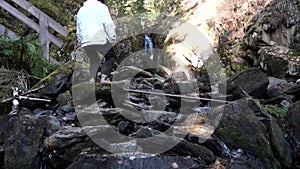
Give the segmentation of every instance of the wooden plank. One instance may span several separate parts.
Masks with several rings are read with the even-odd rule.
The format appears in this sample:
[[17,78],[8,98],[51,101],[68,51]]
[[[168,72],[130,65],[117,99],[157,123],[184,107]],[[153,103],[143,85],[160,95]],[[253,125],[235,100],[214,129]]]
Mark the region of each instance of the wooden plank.
[[41,15],[45,15],[47,18],[49,22],[49,26],[62,35],[66,37],[68,35],[69,31],[65,28],[50,17],[48,16],[33,5],[29,2],[25,0],[12,0],[13,2],[17,4],[24,9],[30,13],[34,16],[39,19],[39,18]]
[[41,16],[39,18],[39,23],[40,29],[39,27],[40,32],[39,35],[39,39],[42,50],[42,56],[48,60],[49,62],[49,46],[48,33],[49,35],[48,29],[49,25],[48,23],[48,19],[45,15],[41,14]]
[[[31,28],[37,32],[40,33],[39,27],[38,24],[37,24],[29,18],[20,12],[9,4],[3,0],[0,0],[0,7],[1,7],[17,18],[23,22]],[[49,34],[49,40],[53,43],[59,47],[62,47],[63,43],[63,42],[51,34]]]

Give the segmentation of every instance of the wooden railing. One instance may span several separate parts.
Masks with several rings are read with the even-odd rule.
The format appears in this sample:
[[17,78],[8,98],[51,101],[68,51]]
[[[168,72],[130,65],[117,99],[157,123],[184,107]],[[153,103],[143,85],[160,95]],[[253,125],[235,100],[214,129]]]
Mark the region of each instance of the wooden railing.
[[36,23],[25,15],[12,6],[4,0],[0,0],[0,7],[2,8],[11,14],[34,30],[39,33],[39,38],[40,44],[42,48],[42,56],[46,58],[48,60],[52,60],[49,55],[49,42],[51,42],[57,46],[60,47],[64,46],[63,45],[63,41],[62,41],[53,35],[48,31],[49,27],[50,27],[60,34],[66,37],[68,35],[69,31],[54,20],[41,11],[29,2],[25,0],[12,0],[13,2],[19,6],[24,9],[35,17],[39,19],[39,24]]

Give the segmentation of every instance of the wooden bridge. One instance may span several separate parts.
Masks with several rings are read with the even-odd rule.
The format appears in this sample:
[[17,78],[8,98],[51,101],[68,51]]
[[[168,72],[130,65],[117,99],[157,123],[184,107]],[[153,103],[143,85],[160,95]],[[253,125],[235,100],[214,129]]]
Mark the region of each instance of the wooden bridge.
[[48,31],[49,27],[53,29],[58,33],[64,36],[65,37],[68,35],[69,31],[61,25],[44,13],[37,8],[29,2],[25,0],[10,0],[12,1],[35,17],[39,19],[39,23],[38,24],[36,23],[21,12],[12,6],[4,0],[0,0],[0,7],[7,11],[8,12],[27,25],[39,34],[39,38],[40,44],[42,48],[42,56],[46,58],[46,59],[50,61],[51,60],[55,62],[49,55],[49,43],[51,42],[57,46],[60,47],[64,46],[63,45],[63,41],[62,41],[53,35]]

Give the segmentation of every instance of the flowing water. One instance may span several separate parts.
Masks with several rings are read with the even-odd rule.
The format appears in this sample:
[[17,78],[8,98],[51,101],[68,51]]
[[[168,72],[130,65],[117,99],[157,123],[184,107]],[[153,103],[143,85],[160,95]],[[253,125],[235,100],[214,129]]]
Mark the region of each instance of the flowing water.
[[145,55],[145,56],[149,56],[149,57],[152,61],[154,57],[153,50],[153,43],[151,37],[150,37],[147,35],[145,35],[144,40]]

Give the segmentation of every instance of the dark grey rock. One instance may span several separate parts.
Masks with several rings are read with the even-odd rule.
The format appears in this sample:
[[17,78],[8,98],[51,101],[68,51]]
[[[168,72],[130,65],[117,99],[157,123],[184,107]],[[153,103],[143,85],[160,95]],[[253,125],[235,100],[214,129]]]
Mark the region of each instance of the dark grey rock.
[[[293,103],[289,109],[286,117],[286,121],[287,127],[290,131],[290,135],[292,140],[290,141],[294,142],[294,143],[293,147],[295,148],[300,142],[300,108],[300,101],[296,101],[298,102]],[[299,148],[300,150],[300,147],[298,147]]]
[[247,99],[242,99],[229,104],[225,105],[223,113],[222,118],[217,128],[214,133],[217,137],[224,141],[227,146],[236,149],[241,149],[253,156],[257,158],[257,159],[251,162],[257,168],[263,167],[264,168],[280,168],[280,163],[276,160],[274,156],[270,145],[269,144],[268,133],[267,129],[263,123],[256,118],[256,114],[249,106]]
[[33,114],[38,115],[51,115],[55,112],[52,110],[44,110],[40,108],[36,108],[38,109],[33,110]]
[[3,145],[3,150],[0,154],[4,157],[4,164],[3,168],[11,168],[34,169],[38,169],[41,162],[39,154],[41,150],[42,138],[58,130],[59,126],[55,118],[51,118],[47,116],[23,115],[21,111],[20,115],[12,116],[0,116],[0,135],[1,145]]
[[267,71],[271,75],[276,77],[281,78],[287,75],[294,76],[300,76],[299,48],[300,50],[300,26],[299,22],[300,18],[300,6],[298,0],[274,0],[269,4],[259,13],[251,20],[245,30],[244,43],[244,48],[252,52],[251,56],[255,66],[261,65],[263,69]]
[[161,155],[153,157],[143,158],[139,158],[131,159],[127,157],[102,156],[90,154],[91,158],[88,158],[89,153],[86,156],[77,160],[67,168],[70,169],[83,169],[81,168],[89,169],[140,169],[138,168],[147,169],[152,169],[156,168],[163,169],[172,169],[177,167],[181,169],[199,169],[204,168],[205,164],[201,159],[196,158],[192,158],[172,156],[167,156]]
[[[262,98],[266,96],[267,88],[269,81],[267,77],[261,70],[254,68],[250,68],[229,78],[226,82],[227,92],[229,94],[233,94],[235,99],[236,99],[247,96],[248,95],[257,98]],[[222,88],[222,84],[220,87]]]
[[282,130],[273,118],[270,122],[269,132],[270,134],[271,139],[270,140],[274,155],[282,165],[283,166],[288,168],[292,167],[292,162],[293,164],[292,157],[292,150],[289,144],[286,140],[284,136],[284,134]]

